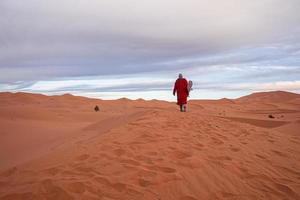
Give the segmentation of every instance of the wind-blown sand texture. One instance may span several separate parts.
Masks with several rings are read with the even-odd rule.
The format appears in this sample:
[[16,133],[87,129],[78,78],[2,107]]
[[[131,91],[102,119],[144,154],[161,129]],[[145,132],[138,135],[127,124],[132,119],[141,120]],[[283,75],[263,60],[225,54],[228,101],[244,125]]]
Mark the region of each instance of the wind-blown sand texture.
[[[300,199],[300,95],[286,92],[255,93],[235,100],[224,99],[218,100],[194,100],[189,102],[188,113],[180,113],[175,103],[160,101],[129,100],[123,99],[112,101],[105,101],[68,95],[58,96],[46,96],[37,94],[15,93],[0,93],[0,200],[37,199],[51,199],[55,200],[74,199],[97,199],[110,200],[114,199],[145,200],[251,199]],[[95,104],[99,106],[100,112],[94,112]],[[270,114],[276,118],[269,118]]]

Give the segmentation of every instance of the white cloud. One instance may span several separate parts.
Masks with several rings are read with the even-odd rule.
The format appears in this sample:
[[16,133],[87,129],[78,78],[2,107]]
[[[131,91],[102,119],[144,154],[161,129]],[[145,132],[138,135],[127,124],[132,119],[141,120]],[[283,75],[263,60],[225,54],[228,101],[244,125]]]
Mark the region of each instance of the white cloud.
[[271,91],[275,90],[294,91],[300,91],[300,81],[296,80],[298,81],[280,81],[276,82],[256,83],[237,83],[220,85],[219,90],[223,90],[244,91],[252,92],[257,91]]
[[278,81],[280,82],[266,83],[256,84],[252,84],[252,89],[251,87],[251,83],[248,88],[248,89],[259,90],[257,91],[266,90],[280,90],[293,91],[300,90],[300,81]]

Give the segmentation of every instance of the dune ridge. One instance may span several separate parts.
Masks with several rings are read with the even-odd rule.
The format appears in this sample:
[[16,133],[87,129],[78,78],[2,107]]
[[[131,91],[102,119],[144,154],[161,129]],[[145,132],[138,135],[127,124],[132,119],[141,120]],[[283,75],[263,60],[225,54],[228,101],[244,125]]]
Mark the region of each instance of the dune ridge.
[[[176,105],[165,101],[123,100],[125,99],[107,101],[67,95],[57,96],[47,96],[38,94],[18,93],[0,93],[0,200],[19,199],[121,199],[169,200],[226,199],[300,199],[300,94],[278,91],[267,93],[258,93],[237,99],[205,100],[194,100],[189,103],[187,113],[179,113]],[[94,105],[99,105],[100,112],[94,112]],[[269,119],[270,114],[275,117]]]

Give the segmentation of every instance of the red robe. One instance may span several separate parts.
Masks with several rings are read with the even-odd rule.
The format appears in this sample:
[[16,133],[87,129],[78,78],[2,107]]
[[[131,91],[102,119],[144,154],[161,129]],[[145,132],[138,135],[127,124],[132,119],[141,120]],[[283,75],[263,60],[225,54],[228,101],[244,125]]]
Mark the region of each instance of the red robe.
[[187,104],[188,90],[188,83],[186,79],[182,78],[183,79],[177,79],[174,86],[173,93],[177,92],[177,104],[180,105]]

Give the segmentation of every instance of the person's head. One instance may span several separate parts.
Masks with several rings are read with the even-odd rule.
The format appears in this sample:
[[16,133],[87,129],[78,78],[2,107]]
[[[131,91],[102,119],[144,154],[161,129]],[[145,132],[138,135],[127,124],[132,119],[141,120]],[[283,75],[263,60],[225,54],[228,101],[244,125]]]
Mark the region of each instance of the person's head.
[[182,79],[183,77],[183,75],[181,73],[178,75],[179,79]]

